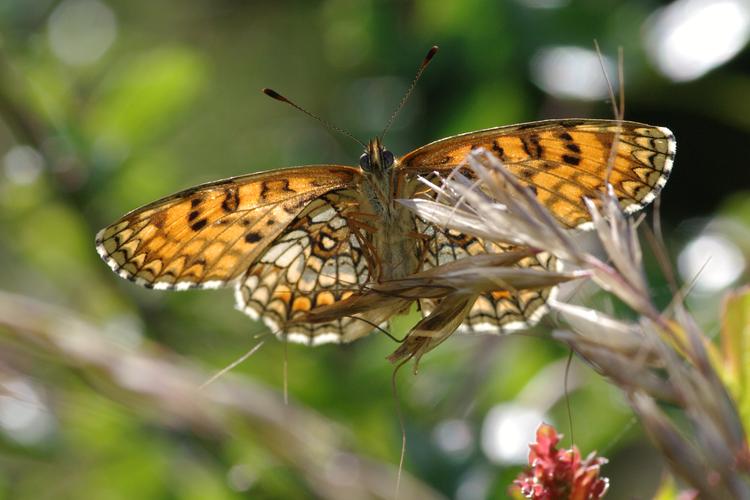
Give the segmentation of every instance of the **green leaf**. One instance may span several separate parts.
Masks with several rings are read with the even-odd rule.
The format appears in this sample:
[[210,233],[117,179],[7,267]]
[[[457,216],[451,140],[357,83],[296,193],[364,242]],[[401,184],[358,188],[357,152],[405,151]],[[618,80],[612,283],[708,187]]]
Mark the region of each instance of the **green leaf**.
[[727,295],[724,300],[722,315],[721,342],[724,362],[721,368],[724,377],[737,403],[745,427],[750,429],[750,291],[750,287],[744,287]]
[[658,488],[653,497],[654,500],[674,500],[678,498],[679,493],[675,479],[671,474],[665,473]]

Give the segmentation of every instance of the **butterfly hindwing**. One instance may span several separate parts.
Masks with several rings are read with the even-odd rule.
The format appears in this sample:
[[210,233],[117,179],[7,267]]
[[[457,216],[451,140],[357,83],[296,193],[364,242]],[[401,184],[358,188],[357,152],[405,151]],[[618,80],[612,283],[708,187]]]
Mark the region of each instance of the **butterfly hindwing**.
[[[478,296],[458,330],[462,333],[490,333],[501,334],[530,327],[537,323],[547,310],[546,302],[555,292],[555,287],[527,290],[515,290],[503,289],[500,285],[497,290],[487,292]],[[421,233],[428,237],[425,241],[425,253],[424,268],[427,269],[447,264],[467,257],[491,253],[501,253],[515,250],[512,246],[490,242],[452,230],[441,229],[418,219],[418,225]],[[515,265],[519,267],[552,271],[559,271],[558,260],[546,253],[539,253],[522,259]],[[433,309],[432,305],[426,302],[423,309],[426,314]]]
[[351,222],[359,206],[357,193],[350,190],[341,190],[326,194],[310,203],[267,248],[255,264],[249,268],[237,290],[238,307],[252,317],[262,317],[271,330],[292,341],[310,344],[350,341],[370,332],[372,326],[349,317],[342,317],[326,323],[295,322],[317,307],[329,305],[347,298],[371,280],[367,259]]
[[357,169],[345,166],[324,165],[285,169],[237,177],[202,185],[173,195],[133,211],[98,233],[96,238],[97,250],[110,267],[121,276],[149,288],[165,289],[214,288],[224,286],[242,276],[264,250],[311,201],[335,189],[357,185],[360,174]]

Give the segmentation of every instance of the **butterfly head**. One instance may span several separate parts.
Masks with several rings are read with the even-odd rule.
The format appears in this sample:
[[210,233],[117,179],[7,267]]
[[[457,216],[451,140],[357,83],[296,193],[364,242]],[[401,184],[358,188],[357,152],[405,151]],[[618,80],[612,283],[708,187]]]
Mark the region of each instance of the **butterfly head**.
[[379,138],[376,137],[370,140],[365,151],[361,156],[359,162],[361,168],[368,173],[373,173],[387,171],[393,167],[395,160],[394,155],[383,146]]

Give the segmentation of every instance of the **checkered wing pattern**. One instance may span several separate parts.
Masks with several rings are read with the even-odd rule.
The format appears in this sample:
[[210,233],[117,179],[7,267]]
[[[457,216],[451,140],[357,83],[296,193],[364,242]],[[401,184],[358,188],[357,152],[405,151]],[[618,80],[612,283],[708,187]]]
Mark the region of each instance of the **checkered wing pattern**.
[[335,303],[349,297],[367,283],[370,278],[367,256],[361,244],[363,236],[351,227],[358,204],[356,191],[343,190],[324,195],[311,203],[267,249],[247,272],[237,290],[237,306],[252,317],[261,317],[271,329],[289,340],[313,345],[329,342],[349,342],[372,331],[372,325],[350,317],[341,317],[326,323],[289,322],[303,317],[314,308]]
[[[489,333],[502,334],[527,328],[536,324],[547,311],[546,302],[555,291],[554,287],[531,290],[508,290],[498,286],[497,290],[480,295],[458,329],[462,333]],[[425,269],[453,262],[467,257],[489,253],[498,253],[510,251],[514,247],[485,241],[477,237],[469,236],[453,230],[444,230],[419,220],[420,232],[430,239],[425,239]],[[558,271],[558,260],[549,254],[542,253],[521,259],[516,265],[520,267],[540,269]],[[433,308],[429,301],[424,301],[423,308],[425,314],[429,313]]]

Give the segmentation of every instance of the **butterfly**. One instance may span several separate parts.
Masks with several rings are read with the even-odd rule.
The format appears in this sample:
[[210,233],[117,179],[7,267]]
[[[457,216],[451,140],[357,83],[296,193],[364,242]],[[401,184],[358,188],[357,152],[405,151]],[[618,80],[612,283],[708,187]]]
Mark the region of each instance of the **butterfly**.
[[[653,201],[668,180],[676,148],[675,137],[667,128],[626,121],[583,119],[543,121],[492,128],[441,139],[397,158],[377,136],[367,143],[357,165],[310,165],[256,173],[199,185],[133,210],[96,234],[96,251],[119,276],[148,288],[178,290],[234,287],[238,309],[255,319],[261,318],[272,331],[286,340],[314,345],[331,342],[349,342],[366,335],[401,311],[378,308],[314,323],[305,321],[312,311],[351,299],[370,284],[403,278],[469,256],[509,252],[509,247],[426,223],[397,200],[433,196],[420,178],[438,179],[463,166],[469,153],[481,147],[495,155],[568,228],[587,228],[591,223],[583,198],[595,199],[605,188],[607,175],[624,210],[631,214]],[[525,327],[538,320],[552,291],[546,288],[537,290],[495,291],[480,295],[462,317],[461,330],[505,332]],[[557,259],[545,253],[520,257],[515,265],[532,268],[557,269]],[[436,306],[425,299],[425,315]]]

